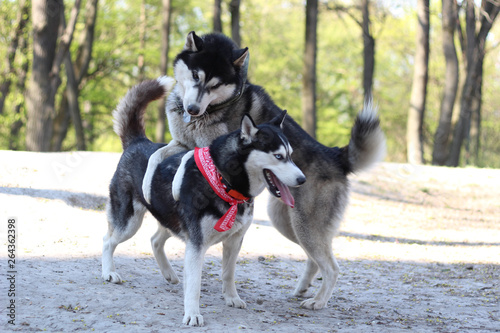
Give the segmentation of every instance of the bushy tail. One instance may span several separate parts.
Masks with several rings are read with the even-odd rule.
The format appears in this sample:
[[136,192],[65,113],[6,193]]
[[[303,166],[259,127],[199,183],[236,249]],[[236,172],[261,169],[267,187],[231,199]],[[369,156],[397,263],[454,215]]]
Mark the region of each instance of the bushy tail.
[[344,161],[348,166],[349,172],[356,172],[368,169],[376,163],[382,160],[385,156],[386,150],[385,137],[380,127],[380,121],[377,114],[377,107],[372,104],[374,103],[370,100],[365,103],[363,110],[358,114],[351,132],[351,136],[349,144],[344,150]]
[[113,129],[121,138],[123,149],[125,149],[130,145],[131,141],[139,137],[145,137],[144,114],[148,104],[152,101],[159,99],[166,95],[173,87],[175,83],[175,79],[165,76],[153,80],[148,80],[140,83],[129,90],[113,112]]

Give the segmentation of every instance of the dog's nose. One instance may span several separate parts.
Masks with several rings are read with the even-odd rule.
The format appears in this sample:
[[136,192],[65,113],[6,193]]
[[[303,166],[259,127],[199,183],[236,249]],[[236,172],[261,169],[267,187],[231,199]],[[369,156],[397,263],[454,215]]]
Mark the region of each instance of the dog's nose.
[[199,105],[195,104],[189,104],[187,108],[187,112],[192,115],[198,115],[200,109]]
[[298,185],[301,185],[305,183],[306,179],[306,177],[305,176],[301,176],[297,178],[296,181]]

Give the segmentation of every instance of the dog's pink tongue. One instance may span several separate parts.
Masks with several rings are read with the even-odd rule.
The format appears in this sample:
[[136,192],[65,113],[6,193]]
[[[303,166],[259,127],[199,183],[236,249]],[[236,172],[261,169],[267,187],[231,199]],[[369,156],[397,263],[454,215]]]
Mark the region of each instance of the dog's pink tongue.
[[281,195],[281,200],[286,204],[292,208],[294,207],[294,199],[288,187],[284,184],[273,174],[274,178],[273,180],[275,184],[279,190]]

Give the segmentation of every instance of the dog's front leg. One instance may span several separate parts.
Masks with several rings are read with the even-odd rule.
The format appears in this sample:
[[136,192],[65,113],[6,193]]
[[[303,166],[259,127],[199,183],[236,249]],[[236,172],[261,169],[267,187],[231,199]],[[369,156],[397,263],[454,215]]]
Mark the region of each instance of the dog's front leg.
[[164,160],[169,157],[189,149],[176,140],[172,140],[168,145],[163,147],[159,149],[151,155],[148,161],[148,165],[143,179],[142,188],[144,198],[147,203],[151,204],[151,192],[152,180],[155,172],[159,164]]
[[197,246],[188,241],[186,245],[184,275],[184,309],[185,311],[183,321],[184,324],[192,326],[203,326],[204,322],[203,317],[200,313],[199,303],[200,299],[201,280],[203,261],[206,249],[200,246]]
[[243,240],[244,232],[239,232],[226,239],[223,243],[223,256],[222,265],[223,295],[228,306],[240,308],[246,308],[246,304],[238,295],[235,284],[235,269],[238,256]]

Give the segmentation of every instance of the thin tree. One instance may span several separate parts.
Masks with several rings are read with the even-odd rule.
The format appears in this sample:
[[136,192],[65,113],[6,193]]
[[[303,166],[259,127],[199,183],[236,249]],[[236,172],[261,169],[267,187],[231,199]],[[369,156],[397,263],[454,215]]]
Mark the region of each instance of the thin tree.
[[[76,52],[76,58],[74,64],[74,70],[76,77],[76,85],[72,87],[76,94],[80,95],[80,87],[84,78],[86,78],[88,74],[88,70],[92,59],[92,54],[94,42],[94,36],[98,10],[98,4],[99,0],[88,0],[86,5],[85,22],[85,27],[81,35],[79,42],[79,46]],[[89,135],[85,139],[91,145],[94,137],[92,133],[92,122],[90,118],[82,122],[83,127]],[[76,114],[76,108],[72,113]],[[90,108],[84,108],[84,110],[88,110]]]
[[86,150],[86,144],[84,131],[82,121],[80,109],[78,101],[79,92],[78,91],[78,85],[76,76],[71,58],[71,54],[67,52],[64,60],[65,68],[67,79],[67,87],[66,92],[70,117],[73,123],[75,129],[77,149],[80,150]]
[[449,150],[449,145],[452,123],[452,118],[459,82],[459,67],[457,54],[454,41],[457,16],[457,7],[456,0],[442,0],[442,44],[446,64],[444,86],[440,109],[440,115],[438,127],[435,133],[432,159],[432,163],[436,165],[445,165],[448,158]]
[[[85,25],[80,35],[75,61],[73,63],[71,57],[65,58],[65,68],[68,79],[66,83],[66,88],[60,102],[54,124],[51,151],[60,151],[62,148],[62,143],[66,137],[71,119],[74,123],[77,141],[77,148],[83,150],[87,148],[87,144],[92,139],[92,135],[86,137],[85,132],[90,130],[90,122],[83,122],[78,101],[80,92],[80,86],[87,75],[89,66],[91,62],[99,0],[88,0],[85,9]],[[68,95],[72,95],[71,103],[68,102]],[[74,80],[69,77],[73,75],[76,79]],[[70,63],[74,69],[69,68]]]
[[239,46],[241,47],[240,23],[240,8],[241,0],[231,0],[230,4],[231,22],[231,33],[233,41]]
[[[162,0],[162,19],[161,42],[160,67],[161,75],[167,75],[168,64],[169,40],[171,21],[171,15],[172,9],[171,4],[171,0]],[[166,122],[165,104],[165,100],[163,98],[158,107],[158,112],[157,110],[158,119],[157,123],[156,128],[155,138],[156,142],[165,142]]]
[[467,0],[466,5],[466,35],[465,39],[466,51],[466,76],[462,91],[460,102],[460,115],[454,131],[450,154],[447,164],[451,166],[458,166],[460,163],[460,157],[463,144],[465,140],[467,143],[466,147],[469,154],[469,146],[471,130],[471,123],[475,115],[475,122],[473,126],[476,132],[476,152],[479,148],[480,114],[481,109],[482,91],[483,63],[486,50],[486,39],[497,16],[500,9],[500,5],[496,2],[485,0],[482,1],[480,11],[480,27],[478,32],[476,29],[476,17],[474,4],[474,0]]
[[221,6],[222,0],[216,0],[214,1],[213,14],[213,31],[222,33],[223,32],[222,28],[221,11]]
[[98,10],[98,6],[99,0],[88,0],[86,5],[85,14],[85,27],[81,35],[79,42],[79,46],[76,52],[76,59],[74,63],[75,67],[75,73],[78,79],[78,84],[80,84],[87,74],[90,63],[92,58],[92,54],[94,42],[94,36]]
[[[326,9],[346,14],[362,29],[363,47],[363,59],[364,63],[363,72],[363,92],[365,100],[371,98],[373,91],[373,80],[375,65],[375,39],[373,34],[370,16],[370,0],[361,0],[361,6],[354,5],[348,6],[343,4],[335,3],[332,5],[327,2]],[[359,18],[359,11],[361,11],[361,21]],[[383,12],[382,14],[382,19],[386,16]]]
[[307,0],[306,5],[305,39],[304,62],[303,73],[302,106],[302,128],[314,138],[316,133],[316,69],[317,47],[317,32],[318,10],[318,0]]
[[425,111],[428,76],[429,46],[429,0],[417,0],[417,14],[418,24],[416,32],[416,49],[414,65],[414,72],[407,125],[407,158],[409,163],[416,164],[424,164],[423,151],[423,123]]
[[30,1],[22,0],[19,3],[19,9],[17,13],[16,19],[13,25],[13,28],[9,37],[10,41],[7,51],[7,60],[5,69],[0,82],[0,113],[2,115],[5,101],[9,93],[12,80],[11,78],[15,71],[14,66],[14,62],[20,41],[23,37],[29,16]]
[[370,0],[362,0],[361,8],[362,14],[362,22],[363,46],[364,44],[363,53],[364,66],[363,69],[363,81],[364,97],[365,101],[371,99],[372,93],[373,77],[374,73],[375,61],[375,40],[371,34],[370,30],[370,17],[369,10]]

